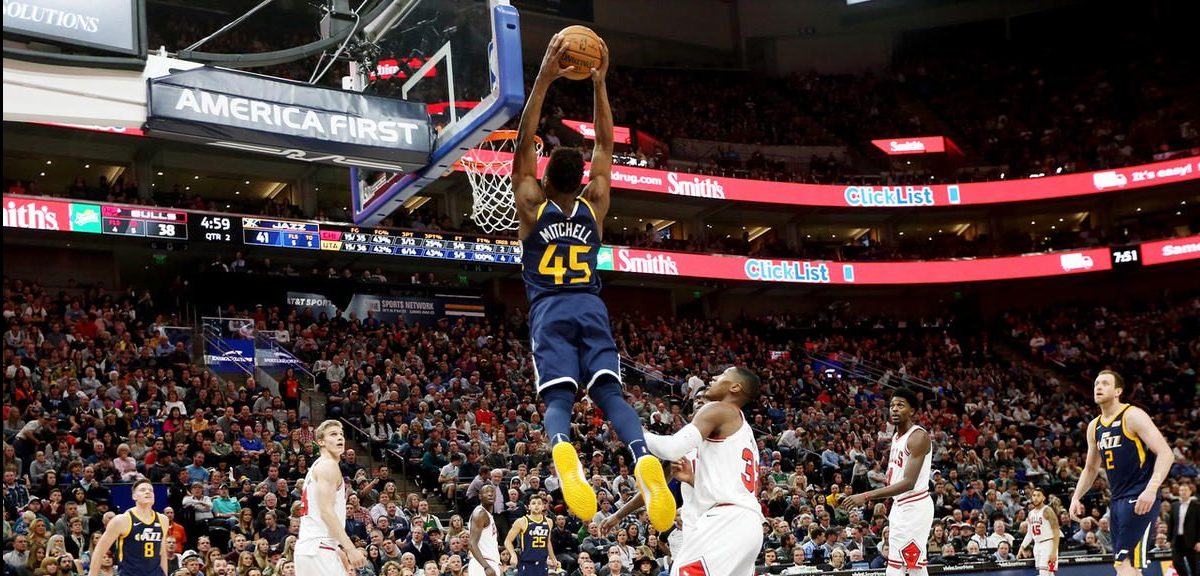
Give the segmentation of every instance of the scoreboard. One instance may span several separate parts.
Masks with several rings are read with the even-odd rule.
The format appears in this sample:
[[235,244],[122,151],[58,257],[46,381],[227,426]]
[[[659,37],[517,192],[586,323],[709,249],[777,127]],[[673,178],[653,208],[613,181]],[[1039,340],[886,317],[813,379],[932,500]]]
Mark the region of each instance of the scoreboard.
[[320,249],[320,225],[316,223],[260,218],[241,218],[243,233],[243,241],[246,245],[315,250]]
[[320,232],[320,250],[411,257],[434,258],[482,263],[516,264],[520,262],[520,246],[517,240],[471,236],[441,232],[429,232],[335,225],[322,225]]
[[158,238],[176,240],[185,240],[189,239],[188,220],[188,211],[104,204],[100,206],[102,221],[101,233],[111,235]]
[[[52,218],[5,218],[5,227],[94,234],[228,245],[236,247],[267,247],[285,249],[352,253],[399,257],[431,258],[485,264],[518,264],[520,260],[520,244],[517,240],[437,231],[420,231],[346,225],[307,221],[116,204],[82,202],[4,195],[5,204],[28,206],[25,211],[51,214]],[[40,224],[53,221],[55,227]]]

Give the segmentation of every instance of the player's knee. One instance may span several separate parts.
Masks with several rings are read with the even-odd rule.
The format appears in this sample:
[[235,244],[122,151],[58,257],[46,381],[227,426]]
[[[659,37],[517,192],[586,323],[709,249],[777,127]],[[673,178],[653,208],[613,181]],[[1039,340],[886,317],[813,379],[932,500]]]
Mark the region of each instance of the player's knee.
[[608,398],[613,397],[624,400],[624,394],[620,384],[616,377],[606,372],[599,375],[588,389],[588,395],[594,400],[598,402]]
[[552,386],[542,391],[541,395],[548,407],[554,404],[559,404],[566,403],[568,406],[574,403],[576,392],[573,384],[569,383],[561,383]]

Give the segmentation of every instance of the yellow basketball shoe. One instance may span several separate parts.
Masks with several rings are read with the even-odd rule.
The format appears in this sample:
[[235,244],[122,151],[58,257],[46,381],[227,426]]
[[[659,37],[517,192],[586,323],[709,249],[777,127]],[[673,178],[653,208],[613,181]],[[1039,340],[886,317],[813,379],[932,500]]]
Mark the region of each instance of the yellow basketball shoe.
[[651,455],[645,455],[638,459],[635,468],[635,476],[640,492],[644,499],[649,519],[654,528],[660,532],[664,532],[674,525],[676,514],[675,500],[667,485],[661,462],[655,457]]
[[561,482],[561,488],[565,501],[571,512],[585,522],[590,521],[596,513],[598,508],[596,494],[588,482],[586,474],[574,446],[569,442],[563,441],[556,444],[552,450],[553,461]]

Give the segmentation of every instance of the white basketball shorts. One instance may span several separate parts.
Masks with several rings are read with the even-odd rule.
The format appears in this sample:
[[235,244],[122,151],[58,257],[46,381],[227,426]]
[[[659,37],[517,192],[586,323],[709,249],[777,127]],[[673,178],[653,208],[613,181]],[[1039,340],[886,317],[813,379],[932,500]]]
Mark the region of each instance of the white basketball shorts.
[[762,546],[762,517],[760,513],[743,507],[730,505],[724,506],[719,505],[702,514],[692,527],[688,527],[679,553],[673,560],[670,576],[753,576],[756,558]]

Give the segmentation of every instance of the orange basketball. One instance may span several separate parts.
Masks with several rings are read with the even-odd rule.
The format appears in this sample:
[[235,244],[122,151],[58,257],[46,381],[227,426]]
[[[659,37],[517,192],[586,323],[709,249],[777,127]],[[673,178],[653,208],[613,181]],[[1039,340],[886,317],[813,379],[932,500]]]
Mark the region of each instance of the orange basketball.
[[573,80],[582,80],[590,78],[590,69],[599,68],[602,62],[602,56],[601,41],[594,31],[587,27],[579,25],[574,25],[563,29],[560,33],[568,47],[560,59],[560,64],[563,68],[574,65],[574,69],[564,76]]

